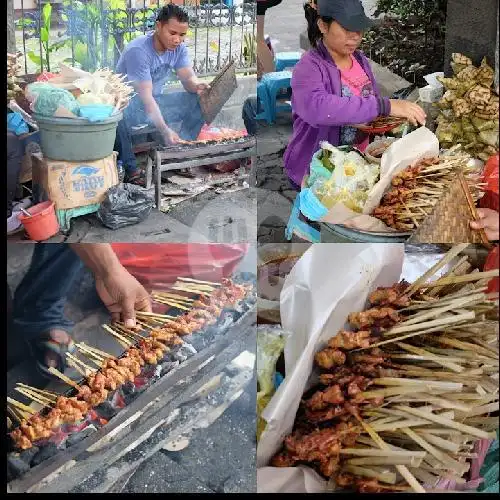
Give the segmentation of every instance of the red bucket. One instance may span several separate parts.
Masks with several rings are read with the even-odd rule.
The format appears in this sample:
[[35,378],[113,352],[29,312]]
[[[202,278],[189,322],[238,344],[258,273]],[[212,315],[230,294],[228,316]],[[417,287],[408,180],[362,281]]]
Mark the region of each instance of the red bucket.
[[35,241],[44,241],[55,235],[59,232],[59,224],[55,212],[54,202],[50,201],[47,201],[33,206],[28,209],[29,213],[33,216],[30,217],[24,214],[19,214],[18,219],[22,223],[29,238]]

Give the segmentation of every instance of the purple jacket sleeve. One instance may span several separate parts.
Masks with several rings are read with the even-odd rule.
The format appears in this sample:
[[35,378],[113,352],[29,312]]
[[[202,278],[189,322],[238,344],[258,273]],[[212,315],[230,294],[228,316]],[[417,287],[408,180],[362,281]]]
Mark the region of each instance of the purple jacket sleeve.
[[366,97],[342,97],[329,93],[323,84],[321,71],[317,64],[309,59],[303,58],[294,68],[291,85],[292,91],[294,112],[312,126],[339,126],[360,124],[370,122],[382,114],[386,113],[386,104],[383,99],[375,95]]

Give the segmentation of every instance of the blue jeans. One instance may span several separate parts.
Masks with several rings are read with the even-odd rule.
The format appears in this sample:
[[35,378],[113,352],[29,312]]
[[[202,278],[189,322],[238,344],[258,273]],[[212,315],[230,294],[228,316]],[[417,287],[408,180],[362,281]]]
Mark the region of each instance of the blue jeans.
[[243,105],[242,112],[242,116],[247,132],[251,135],[255,136],[257,133],[257,126],[256,117],[258,113],[258,101],[256,96],[249,96],[245,101]]
[[17,334],[29,341],[52,329],[61,329],[68,332],[73,325],[64,315],[64,309],[67,297],[75,279],[81,271],[83,264],[79,257],[73,251],[68,244],[48,244],[38,243],[35,247],[29,270],[15,291],[13,307],[13,326]]
[[[203,126],[204,122],[200,105],[198,95],[182,91],[154,96],[166,124],[184,140],[196,140]],[[145,111],[143,103],[139,96],[135,96],[124,111],[124,118],[118,123],[115,150],[119,153],[119,158],[123,163],[125,172],[129,174],[137,169],[137,164],[133,149],[131,132],[133,127],[144,124],[154,125]]]

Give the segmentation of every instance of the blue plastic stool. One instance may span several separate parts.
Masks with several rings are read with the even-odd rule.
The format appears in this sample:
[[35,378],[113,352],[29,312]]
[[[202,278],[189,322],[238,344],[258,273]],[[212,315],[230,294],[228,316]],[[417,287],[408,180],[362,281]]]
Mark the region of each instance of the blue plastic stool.
[[73,218],[97,212],[100,206],[100,203],[69,209],[60,209],[56,210],[56,214],[60,227],[60,231],[64,234],[68,234],[71,228],[71,224],[70,222]]
[[268,124],[272,124],[272,119],[271,110],[272,106],[267,88],[264,82],[257,82],[257,89],[258,109],[263,110],[256,115],[256,120],[265,120]]
[[291,111],[291,107],[290,104],[278,104],[277,101],[279,91],[283,89],[289,89],[291,81],[292,73],[289,71],[277,72],[264,74],[260,83],[264,85],[267,91],[269,105],[268,114],[270,118],[270,123],[275,122],[277,111]]
[[298,195],[295,199],[291,214],[285,231],[285,237],[290,242],[294,233],[301,238],[312,243],[319,243],[321,240],[321,233],[307,224],[307,223],[299,219],[300,209],[300,199]]
[[275,71],[280,72],[289,68],[293,68],[298,62],[302,56],[302,52],[280,52],[275,55]]

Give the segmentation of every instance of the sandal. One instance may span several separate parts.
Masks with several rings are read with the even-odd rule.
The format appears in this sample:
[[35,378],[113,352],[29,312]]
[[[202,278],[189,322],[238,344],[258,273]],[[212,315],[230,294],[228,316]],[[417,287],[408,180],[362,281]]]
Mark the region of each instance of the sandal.
[[129,175],[127,175],[125,182],[130,184],[134,184],[143,187],[145,187],[145,179],[141,170],[137,169],[133,174]]
[[[28,343],[36,363],[36,367],[45,377],[54,378],[53,374],[48,370],[51,365],[63,374],[67,366],[66,354],[76,352],[76,346],[72,338],[63,330],[59,330],[53,329]],[[56,340],[54,334],[57,331],[62,331],[67,337],[68,341],[64,342]],[[48,357],[52,358],[55,362],[50,365],[48,363]]]

